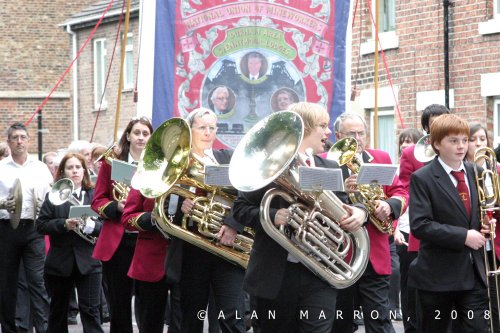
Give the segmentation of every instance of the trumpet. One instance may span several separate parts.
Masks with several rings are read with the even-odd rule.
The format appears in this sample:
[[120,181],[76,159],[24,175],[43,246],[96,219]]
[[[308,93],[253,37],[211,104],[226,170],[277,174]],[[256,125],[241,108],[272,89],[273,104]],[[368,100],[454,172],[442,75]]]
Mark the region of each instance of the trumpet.
[[[52,188],[48,196],[49,201],[54,205],[58,206],[68,202],[72,205],[76,206],[80,206],[82,204],[73,196],[74,188],[74,184],[72,180],[68,178],[62,178],[55,183]],[[81,217],[77,228],[73,230],[76,234],[86,241],[92,244],[96,244],[96,237],[86,234],[83,231],[86,225],[86,222],[89,217],[85,215]]]
[[[491,219],[494,210],[498,209],[496,207],[500,199],[500,181],[497,169],[496,155],[493,149],[487,147],[477,148],[474,154],[474,169],[480,204],[481,218],[486,214]],[[487,288],[488,292],[490,317],[489,322],[490,328],[490,332],[494,332],[494,326],[500,326],[500,313],[497,313],[496,319],[492,311],[492,301],[490,287],[490,278],[493,278],[496,293],[495,298],[497,311],[500,311],[500,301],[498,276],[500,273],[500,267],[498,267],[494,246],[495,230],[495,224],[490,224],[490,238],[483,249],[484,253],[484,260],[487,279]],[[477,164],[482,164],[484,169],[480,170]]]
[[[381,186],[373,184],[359,184],[357,185],[359,192],[357,193],[350,192],[349,197],[353,203],[359,202],[364,204],[368,208],[370,220],[379,231],[392,235],[394,232],[393,220],[389,218],[382,220],[376,217],[374,213],[377,206],[374,202],[376,200],[385,200],[386,197]],[[357,139],[349,137],[337,141],[330,149],[326,158],[337,161],[340,166],[345,165],[350,169],[353,174],[358,174],[361,166],[361,162],[356,155],[358,144]]]
[[436,154],[432,147],[430,143],[430,134],[428,134],[419,139],[415,145],[414,152],[414,156],[416,160],[422,163],[424,163],[428,162],[433,159],[436,155]]
[[[130,188],[127,184],[119,182],[114,181],[112,187],[113,185],[112,195],[113,199],[118,202],[126,200],[127,197],[130,190]],[[109,165],[111,166],[114,159],[118,159],[118,156],[115,150],[116,144],[117,143],[113,143],[103,154],[96,159],[96,163],[102,159]]]

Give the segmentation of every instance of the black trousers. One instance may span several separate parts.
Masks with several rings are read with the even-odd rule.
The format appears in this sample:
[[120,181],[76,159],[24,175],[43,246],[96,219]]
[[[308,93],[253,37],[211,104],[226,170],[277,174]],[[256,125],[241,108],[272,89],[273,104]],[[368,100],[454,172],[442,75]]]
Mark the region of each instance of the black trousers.
[[453,321],[454,332],[458,330],[462,333],[474,333],[472,332],[484,333],[488,333],[488,323],[486,316],[488,309],[488,301],[487,290],[480,282],[479,278],[476,277],[475,285],[472,290],[444,292],[417,290],[417,316],[419,332],[426,333],[434,333],[447,332],[449,324]]
[[47,328],[47,321],[49,310],[49,303],[47,293],[45,287],[43,275],[45,256],[45,245],[43,236],[36,232],[33,220],[21,220],[19,227],[15,230],[11,228],[8,220],[0,220],[0,321],[3,333],[16,333],[15,313],[17,298],[19,266],[22,258],[23,263],[33,308],[31,310],[33,317],[33,323],[38,332],[46,332]]
[[[410,264],[417,256],[419,252],[408,252],[408,249],[406,245],[399,245],[397,248],[397,252],[399,256],[400,268],[400,277],[401,299],[401,308],[405,333],[415,333],[418,331],[416,325],[416,290],[412,287],[408,286],[408,273]],[[402,232],[406,242],[408,242],[409,234]]]
[[49,327],[48,333],[68,333],[68,327],[67,321],[68,317],[69,305],[71,294],[75,289],[75,285],[78,295],[78,303],[82,325],[85,333],[103,333],[100,321],[100,306],[101,280],[102,276],[100,272],[82,275],[75,266],[71,276],[67,277],[46,274],[45,277],[49,294],[51,298],[50,303]]
[[108,288],[108,304],[110,315],[110,333],[133,333],[132,320],[132,300],[134,284],[134,280],[128,277],[127,275],[135,249],[137,234],[125,233],[117,249],[112,258],[108,261],[103,263],[103,277],[106,281]]
[[135,280],[135,302],[137,311],[136,314],[139,330],[139,332],[150,333],[162,333],[164,325],[164,318],[168,294],[168,286],[166,282],[166,278],[164,278],[157,282],[150,282]]
[[219,322],[222,332],[245,332],[244,317],[244,296],[243,287],[244,270],[215,255],[188,243],[184,242],[183,250],[182,274],[180,279],[182,319],[181,326],[181,332],[201,333],[203,329],[203,323],[209,298],[209,292],[212,288],[218,315]]
[[[339,290],[337,313],[335,328],[332,332],[339,333],[352,332],[353,327],[352,323],[355,317],[364,319],[365,328],[365,332],[370,333],[376,332],[395,333],[391,320],[391,314],[389,308],[389,275],[378,275],[374,270],[370,262],[369,262],[365,271],[360,279],[352,287],[345,289]],[[362,317],[358,309],[354,309],[353,302],[353,296],[356,292],[362,309]]]
[[316,276],[302,264],[288,262],[282,285],[277,297],[273,300],[257,297],[255,297],[256,311],[258,318],[258,325],[261,333],[296,332],[301,332],[330,333],[335,317],[335,310],[337,290]]

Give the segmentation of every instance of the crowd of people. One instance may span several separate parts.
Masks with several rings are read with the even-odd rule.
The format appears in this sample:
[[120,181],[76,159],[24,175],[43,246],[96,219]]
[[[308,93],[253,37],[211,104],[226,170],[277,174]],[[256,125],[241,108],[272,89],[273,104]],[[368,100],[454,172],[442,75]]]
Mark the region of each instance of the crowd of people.
[[[144,117],[130,119],[116,146],[110,147],[76,140],[61,153],[47,152],[41,162],[29,155],[30,136],[24,124],[16,123],[8,127],[6,143],[0,143],[0,313],[1,332],[67,332],[75,311],[79,313],[84,332],[103,332],[102,323],[109,320],[111,333],[133,332],[133,312],[140,332],[161,333],[168,322],[168,332],[201,332],[206,318],[211,332],[244,332],[251,328],[256,332],[355,332],[361,318],[367,332],[394,332],[393,320],[403,320],[405,332],[479,332],[498,331],[498,313],[494,277],[488,275],[484,255],[500,253],[500,244],[491,233],[491,224],[497,220],[480,204],[481,190],[496,183],[491,175],[478,180],[477,172],[489,168],[491,163],[473,156],[477,149],[491,146],[486,127],[479,124],[469,124],[442,105],[432,104],[421,113],[422,130],[406,129],[399,134],[399,171],[390,185],[381,186],[382,196],[372,200],[361,197],[357,170],[352,164],[393,164],[388,152],[368,147],[369,129],[363,116],[348,111],[337,118],[331,131],[329,114],[324,107],[314,103],[297,102],[286,109],[301,118],[303,135],[296,157],[306,167],[340,169],[344,190],[332,192],[339,200],[344,215],[336,221],[342,233],[348,234],[365,228],[369,243],[366,264],[358,279],[346,288],[337,288],[322,277],[295,252],[288,251],[262,227],[262,199],[274,189],[281,188],[280,182],[272,182],[256,190],[239,193],[216,235],[216,246],[233,247],[238,235],[251,228],[255,234],[246,269],[179,237],[168,236],[158,226],[161,209],[174,225],[196,233],[197,222],[192,213],[198,203],[192,197],[210,195],[196,186],[184,186],[193,196],[186,197],[168,192],[161,208],[157,200],[134,188],[124,195],[117,195],[112,174],[112,159],[135,165],[141,163],[141,155],[153,133],[150,121]],[[191,138],[190,156],[204,165],[225,165],[230,163],[233,151],[213,148],[217,131],[217,113],[207,108],[196,108],[186,118]],[[282,230],[299,251],[305,251],[291,225],[297,214],[285,197],[274,198],[266,210],[277,229]],[[355,138],[357,145],[349,163],[329,159],[326,153],[331,135],[337,140]],[[71,206],[89,205],[97,216],[71,216]],[[424,131],[427,136],[426,149],[432,149],[431,157],[418,154]],[[391,221],[393,233],[378,228],[379,221]],[[62,200],[62,184],[70,182],[72,192]],[[16,197],[12,191],[19,179],[23,195]]]

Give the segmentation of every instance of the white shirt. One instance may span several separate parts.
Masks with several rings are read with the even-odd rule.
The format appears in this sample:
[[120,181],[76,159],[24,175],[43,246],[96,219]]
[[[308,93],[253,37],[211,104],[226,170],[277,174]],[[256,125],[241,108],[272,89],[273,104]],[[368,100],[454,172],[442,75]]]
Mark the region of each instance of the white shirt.
[[[33,157],[28,156],[27,161],[22,165],[17,164],[11,156],[1,161],[0,166],[0,201],[10,196],[10,192],[17,178],[20,180],[22,189],[23,199],[21,219],[34,219],[34,203],[36,198],[43,200],[47,192],[50,191],[50,185],[53,181],[53,177],[48,168],[43,162],[39,161]],[[0,219],[10,219],[10,214],[5,210],[0,210]]]

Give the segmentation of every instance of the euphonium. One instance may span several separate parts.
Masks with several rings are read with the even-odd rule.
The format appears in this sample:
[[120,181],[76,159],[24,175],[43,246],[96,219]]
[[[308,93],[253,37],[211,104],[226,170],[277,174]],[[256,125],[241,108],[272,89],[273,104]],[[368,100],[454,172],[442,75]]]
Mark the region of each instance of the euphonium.
[[[127,197],[130,190],[129,186],[123,183],[114,181],[112,186],[113,186],[112,196],[115,201],[124,201]],[[112,161],[118,159],[115,149],[116,144],[112,144],[103,154],[96,159],[96,163],[102,159],[109,165],[112,166]]]
[[[205,165],[191,154],[191,131],[187,122],[180,118],[172,118],[164,123],[153,133],[144,150],[142,161],[138,164],[137,179],[133,179],[133,187],[138,184],[139,189],[144,196],[156,199],[154,214],[158,228],[167,237],[171,235],[184,240],[207,251],[245,268],[247,267],[249,255],[253,242],[253,236],[248,230],[242,234],[238,234],[232,247],[225,246],[218,243],[216,237],[222,226],[224,219],[228,215],[235,197],[228,189],[204,184]],[[180,226],[173,223],[173,219],[165,210],[165,200],[172,195],[190,199],[194,202],[194,207],[190,215],[185,215]],[[188,229],[188,218],[196,223],[196,230]],[[192,187],[202,190],[203,195],[198,195],[187,189]]]
[[[369,212],[371,222],[377,229],[383,233],[387,233],[390,235],[394,234],[393,219],[389,218],[385,220],[381,220],[375,216],[374,212],[377,207],[374,200],[385,200],[386,198],[382,186],[374,184],[357,184],[358,192],[352,192],[348,194],[352,202],[355,203],[359,202],[365,205]],[[340,166],[345,165],[350,169],[353,174],[358,174],[361,166],[361,162],[356,155],[358,144],[357,140],[355,138],[347,137],[336,142],[330,149],[326,158],[337,161]]]
[[[481,219],[485,214],[492,218],[492,214],[499,202],[500,198],[500,181],[497,168],[496,155],[492,149],[487,147],[477,148],[474,154],[474,169],[480,205],[481,215]],[[500,273],[500,267],[498,267],[494,246],[495,230],[495,224],[490,224],[490,238],[487,243],[487,246],[483,247],[486,273],[487,279],[490,316],[489,322],[490,326],[490,331],[494,333],[494,320],[500,327],[500,313],[495,317],[492,311],[492,301],[496,301],[496,308],[500,310],[500,301],[498,276]],[[490,294],[490,277],[493,277],[496,293],[494,300]],[[479,169],[478,164],[482,165],[482,170]]]
[[[243,192],[253,191],[264,187],[274,181],[278,186],[267,191],[261,201],[260,221],[265,232],[286,250],[295,257],[310,270],[335,288],[345,288],[355,283],[362,275],[368,262],[369,240],[365,227],[353,232],[342,231],[338,222],[347,214],[341,201],[330,191],[309,192],[301,190],[298,185],[298,167],[305,165],[298,155],[298,150],[302,141],[304,126],[300,115],[287,111],[273,113],[259,122],[245,135],[236,148],[230,163],[229,176],[234,187]],[[290,219],[287,226],[276,227],[269,216],[271,201],[278,196],[289,202]]]
[[419,139],[415,145],[414,152],[414,156],[417,161],[424,163],[428,162],[431,160],[436,156],[436,154],[432,147],[430,143],[430,134],[428,134]]
[[[80,206],[82,204],[73,196],[74,188],[74,184],[72,180],[68,178],[63,178],[54,183],[48,197],[49,201],[54,205],[58,206],[68,202],[72,205],[76,206]],[[87,216],[82,216],[79,223],[78,228],[73,231],[83,239],[92,244],[96,244],[96,237],[86,234],[82,231],[84,230]]]

